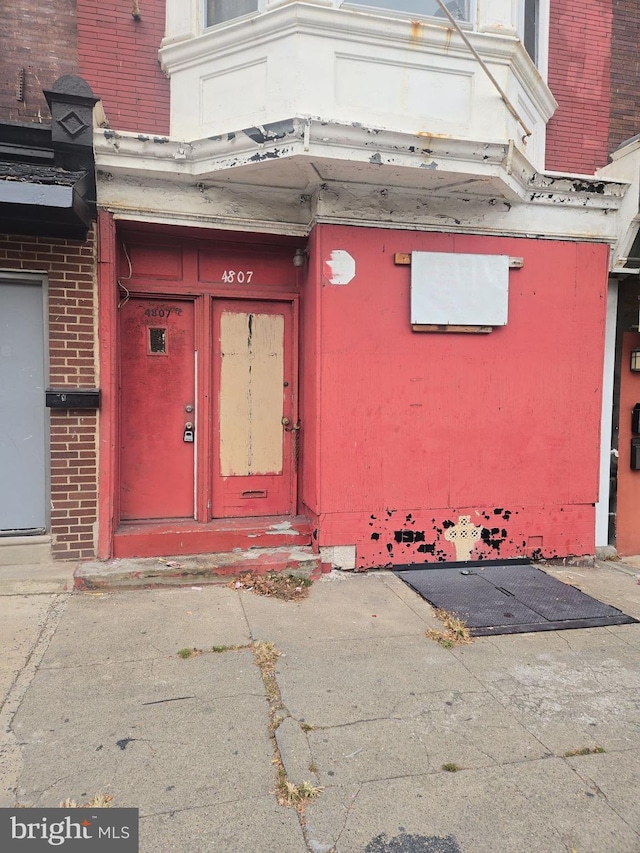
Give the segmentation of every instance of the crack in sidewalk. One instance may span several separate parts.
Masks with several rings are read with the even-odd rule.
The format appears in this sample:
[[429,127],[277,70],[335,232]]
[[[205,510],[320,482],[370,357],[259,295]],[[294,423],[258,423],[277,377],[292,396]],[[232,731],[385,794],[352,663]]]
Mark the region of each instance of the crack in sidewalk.
[[15,767],[9,761],[9,770],[4,770],[0,782],[0,790],[13,792],[14,801],[17,802],[17,793],[23,770],[22,754],[24,750],[12,728],[14,719],[36,674],[42,660],[58,627],[72,593],[64,593],[55,595],[45,615],[40,631],[31,651],[0,706],[0,744],[19,749],[20,757]]

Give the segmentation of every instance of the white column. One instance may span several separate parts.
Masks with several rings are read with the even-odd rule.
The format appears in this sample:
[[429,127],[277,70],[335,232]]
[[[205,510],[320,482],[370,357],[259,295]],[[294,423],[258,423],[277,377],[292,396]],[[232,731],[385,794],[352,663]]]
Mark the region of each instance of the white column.
[[166,23],[164,45],[188,39],[198,35],[201,30],[200,21],[202,13],[202,0],[166,0]]

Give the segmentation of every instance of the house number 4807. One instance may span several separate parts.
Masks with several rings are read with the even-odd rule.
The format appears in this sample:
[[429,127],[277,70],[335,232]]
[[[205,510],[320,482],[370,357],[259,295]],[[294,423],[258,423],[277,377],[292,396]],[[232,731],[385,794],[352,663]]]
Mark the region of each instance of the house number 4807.
[[222,276],[222,281],[226,283],[236,283],[241,284],[246,283],[250,283],[254,274],[253,270],[225,270]]

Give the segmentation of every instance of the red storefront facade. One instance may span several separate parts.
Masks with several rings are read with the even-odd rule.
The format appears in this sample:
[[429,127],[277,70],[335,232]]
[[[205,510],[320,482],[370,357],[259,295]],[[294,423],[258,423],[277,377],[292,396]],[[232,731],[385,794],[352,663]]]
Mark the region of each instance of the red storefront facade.
[[[595,512],[606,515],[609,444],[606,422],[616,384],[613,448],[618,448],[616,424],[626,418],[622,334],[616,346],[612,270],[631,294],[620,237],[630,246],[628,174],[592,175],[629,128],[629,93],[615,83],[628,60],[612,47],[612,33],[635,24],[630,5],[581,4],[580,21],[560,3],[540,4],[540,52],[532,63],[511,4],[469,4],[461,28],[496,76],[495,88],[452,23],[425,16],[416,21],[394,1],[387,12],[356,4],[260,2],[247,18],[205,19],[198,0],[149,0],[135,19],[126,0],[100,4],[77,3],[77,69],[103,103],[95,131],[98,218],[93,357],[85,331],[82,369],[100,391],[97,448],[83,445],[78,481],[94,503],[82,507],[91,531],[69,516],[56,555],[113,557],[208,553],[293,544],[312,549],[325,564],[358,569],[407,563],[590,555],[603,543]],[[413,294],[426,284],[414,268],[436,255],[472,280],[486,258],[510,261],[502,285],[504,322],[414,322]],[[618,470],[622,538],[632,549],[634,476],[625,457]],[[586,52],[580,33],[587,24],[601,32],[596,51]],[[56,525],[64,525],[64,505],[57,503]]]

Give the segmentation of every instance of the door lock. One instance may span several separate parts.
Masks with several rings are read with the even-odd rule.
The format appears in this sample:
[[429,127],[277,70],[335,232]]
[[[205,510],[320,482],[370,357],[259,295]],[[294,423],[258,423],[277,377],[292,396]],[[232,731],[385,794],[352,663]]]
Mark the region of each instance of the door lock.
[[187,422],[184,427],[183,440],[186,443],[194,443],[194,424],[191,422]]

